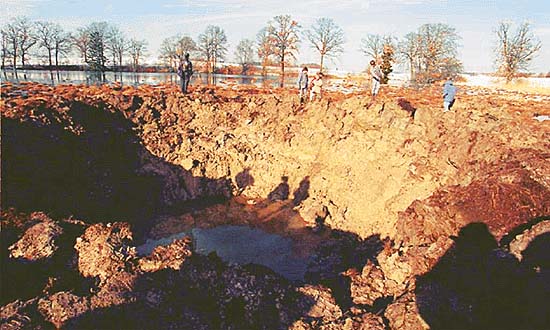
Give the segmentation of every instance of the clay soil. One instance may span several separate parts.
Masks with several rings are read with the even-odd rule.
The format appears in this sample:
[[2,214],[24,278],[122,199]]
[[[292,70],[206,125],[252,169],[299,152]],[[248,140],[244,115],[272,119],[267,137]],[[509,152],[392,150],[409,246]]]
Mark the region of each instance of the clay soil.
[[[2,134],[1,329],[98,328],[135,329],[382,329],[549,328],[547,302],[550,295],[550,121],[536,121],[533,116],[550,115],[549,95],[461,87],[452,112],[443,113],[439,85],[418,89],[385,87],[375,102],[362,92],[327,92],[321,101],[300,104],[296,90],[244,87],[196,87],[186,96],[174,86],[48,86],[30,83],[18,85],[3,84],[1,94]],[[214,254],[204,257],[193,252],[191,238],[183,238],[141,257],[134,248],[149,238],[159,239],[193,228],[209,228],[225,224],[246,225],[291,238],[297,253],[312,256],[304,281],[290,282],[268,268],[256,265],[228,265]]]

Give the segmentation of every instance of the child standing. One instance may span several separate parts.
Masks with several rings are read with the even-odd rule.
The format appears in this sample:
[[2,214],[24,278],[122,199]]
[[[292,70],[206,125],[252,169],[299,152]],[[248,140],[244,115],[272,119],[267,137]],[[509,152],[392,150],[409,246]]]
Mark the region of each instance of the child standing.
[[310,94],[310,101],[316,100],[317,96],[320,100],[322,96],[322,87],[323,83],[322,79],[323,77],[323,73],[319,72],[314,77],[311,82],[311,86],[312,86]]

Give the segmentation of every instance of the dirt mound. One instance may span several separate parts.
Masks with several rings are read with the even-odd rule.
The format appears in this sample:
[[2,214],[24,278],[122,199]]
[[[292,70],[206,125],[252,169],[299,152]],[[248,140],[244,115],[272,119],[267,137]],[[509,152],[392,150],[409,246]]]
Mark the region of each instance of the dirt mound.
[[[533,120],[531,114],[549,108],[548,100],[463,90],[452,113],[442,113],[439,87],[418,91],[386,87],[375,103],[359,94],[327,93],[323,100],[301,105],[295,91],[248,88],[196,88],[190,96],[181,95],[175,86],[140,87],[11,85],[2,85],[2,287],[10,281],[11,288],[2,296],[1,323],[16,327],[106,328],[167,328],[222,329],[262,328],[323,329],[400,328],[419,329],[454,324],[458,327],[543,327],[549,322],[541,306],[548,291],[547,232],[542,221],[550,214],[550,131],[546,123]],[[148,256],[138,256],[134,248],[146,238],[163,238],[189,229],[213,227],[224,224],[250,225],[293,239],[296,249],[310,256],[304,282],[290,282],[265,267],[228,265],[215,255],[203,256],[192,253],[193,242],[183,239],[157,249]],[[499,318],[520,301],[525,307]]]

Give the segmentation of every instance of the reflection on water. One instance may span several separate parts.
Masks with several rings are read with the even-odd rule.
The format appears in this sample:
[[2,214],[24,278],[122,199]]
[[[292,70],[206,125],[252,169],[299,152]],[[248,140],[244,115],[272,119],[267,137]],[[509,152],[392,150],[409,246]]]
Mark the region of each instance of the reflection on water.
[[175,240],[187,236],[192,236],[195,253],[206,255],[214,251],[223,260],[229,263],[245,265],[250,263],[262,265],[271,269],[290,280],[295,281],[303,280],[308,264],[309,258],[295,254],[293,250],[293,243],[291,239],[275,234],[271,234],[259,229],[246,226],[225,225],[207,229],[195,228],[188,232],[183,232],[158,240],[149,240],[144,244],[136,248],[139,255],[149,255],[156,246],[169,244]]
[[[102,84],[110,84],[119,83],[123,85],[127,85],[136,86],[146,84],[152,85],[163,84],[171,84],[180,85],[180,80],[176,73],[150,73],[118,72],[109,72],[67,71],[22,70],[16,72],[9,70],[2,70],[2,80],[8,81],[16,83],[24,81],[29,81],[52,85],[65,84],[85,84],[89,85]],[[191,85],[202,84],[209,84],[213,85],[224,84],[241,84],[246,85],[269,86],[274,87],[278,86],[278,77],[274,76],[248,76],[216,74],[203,74],[196,73],[191,78]],[[286,84],[292,84],[293,80],[288,80]]]

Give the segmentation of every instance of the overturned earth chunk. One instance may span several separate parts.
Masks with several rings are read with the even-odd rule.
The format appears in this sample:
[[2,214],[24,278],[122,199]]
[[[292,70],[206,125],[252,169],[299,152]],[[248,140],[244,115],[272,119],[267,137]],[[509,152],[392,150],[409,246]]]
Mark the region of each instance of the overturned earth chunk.
[[63,231],[61,227],[51,220],[49,218],[48,220],[34,225],[28,229],[18,241],[9,247],[10,253],[10,257],[25,259],[29,261],[36,261],[50,258],[58,248],[56,241],[57,237],[62,234]]

